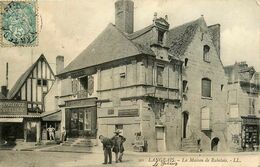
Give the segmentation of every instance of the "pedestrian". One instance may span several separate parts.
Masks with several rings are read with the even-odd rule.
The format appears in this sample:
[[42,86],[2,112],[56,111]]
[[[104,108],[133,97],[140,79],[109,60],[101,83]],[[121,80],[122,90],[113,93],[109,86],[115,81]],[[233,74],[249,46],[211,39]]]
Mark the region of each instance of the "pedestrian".
[[62,142],[66,141],[66,131],[65,127],[63,127],[61,133],[61,142],[64,143]]
[[51,127],[53,126],[51,124],[48,129],[47,127],[47,131],[49,134],[49,138],[51,142],[52,139],[55,140],[55,128]]
[[126,140],[126,138],[119,134],[122,132],[118,129],[114,132],[115,134],[116,135],[112,137],[113,145],[114,145],[113,148],[113,152],[115,152],[115,155],[116,163],[118,163],[118,161],[122,162],[122,160],[124,149],[123,144]]
[[113,146],[112,140],[108,138],[103,136],[104,135],[100,135],[99,138],[102,144],[103,144],[104,158],[104,163],[102,164],[107,164],[108,159],[109,157],[109,161],[108,164],[112,164],[112,154],[111,149]]

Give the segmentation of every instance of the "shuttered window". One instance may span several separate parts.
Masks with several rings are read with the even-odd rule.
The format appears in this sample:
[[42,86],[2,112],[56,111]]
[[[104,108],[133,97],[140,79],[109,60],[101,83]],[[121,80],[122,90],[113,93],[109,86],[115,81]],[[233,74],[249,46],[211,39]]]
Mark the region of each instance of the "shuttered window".
[[162,86],[163,86],[163,73],[164,67],[160,66],[157,66],[157,85]]
[[211,119],[210,112],[210,108],[206,107],[205,107],[201,109],[201,130],[210,130],[211,128],[211,121],[210,117]]
[[208,78],[203,78],[202,81],[202,96],[205,97],[211,97],[211,80],[207,79]]

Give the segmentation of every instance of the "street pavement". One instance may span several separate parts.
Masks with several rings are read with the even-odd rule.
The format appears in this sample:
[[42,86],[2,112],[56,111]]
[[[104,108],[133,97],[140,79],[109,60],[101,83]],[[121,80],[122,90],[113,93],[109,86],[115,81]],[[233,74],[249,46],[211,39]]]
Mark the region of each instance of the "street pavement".
[[[208,166],[220,167],[224,166],[225,167],[259,167],[260,163],[260,152],[244,153],[214,153],[210,152],[206,153],[186,153],[182,152],[148,153],[143,153],[125,152],[123,163],[115,163],[114,156],[112,165],[103,165],[103,153],[98,151],[91,153],[59,152],[50,152],[41,150],[27,151],[1,150],[0,153],[0,167],[103,167],[108,166],[133,167],[152,167],[156,166],[161,167],[172,167],[176,166],[181,167],[204,167]],[[212,163],[207,162],[207,157],[211,162]],[[204,163],[200,162],[204,161]]]

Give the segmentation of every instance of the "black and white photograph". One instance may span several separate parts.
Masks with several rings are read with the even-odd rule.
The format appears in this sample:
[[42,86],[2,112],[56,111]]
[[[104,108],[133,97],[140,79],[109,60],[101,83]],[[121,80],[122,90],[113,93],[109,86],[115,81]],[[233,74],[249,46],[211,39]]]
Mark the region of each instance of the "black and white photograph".
[[260,167],[260,0],[0,0],[0,152],[0,167],[150,167]]

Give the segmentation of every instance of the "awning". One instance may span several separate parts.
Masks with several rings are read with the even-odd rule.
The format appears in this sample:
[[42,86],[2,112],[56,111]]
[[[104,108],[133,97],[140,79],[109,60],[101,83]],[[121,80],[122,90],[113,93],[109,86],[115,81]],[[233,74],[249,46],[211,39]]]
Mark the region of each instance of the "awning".
[[0,123],[22,123],[23,122],[23,118],[0,118]]
[[42,116],[42,120],[45,121],[61,121],[61,116],[62,118],[61,114],[61,111],[55,111],[57,112],[49,113],[44,113],[47,115]]

